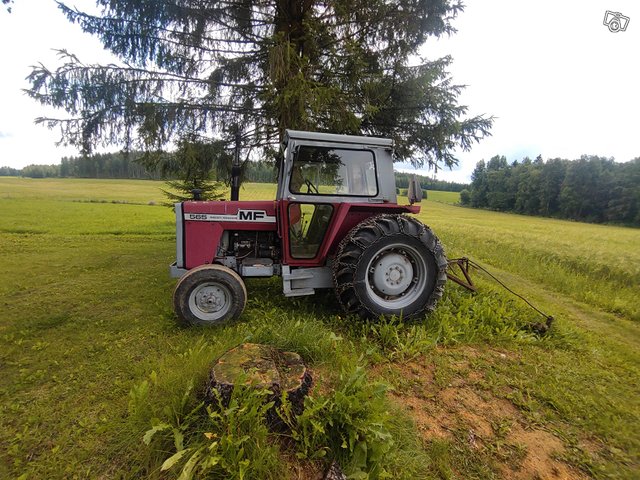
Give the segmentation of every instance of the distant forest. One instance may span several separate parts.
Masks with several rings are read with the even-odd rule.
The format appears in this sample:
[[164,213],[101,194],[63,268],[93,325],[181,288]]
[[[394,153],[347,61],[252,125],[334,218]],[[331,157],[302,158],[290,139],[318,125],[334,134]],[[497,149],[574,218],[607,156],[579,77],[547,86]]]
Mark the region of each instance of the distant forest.
[[44,165],[45,164],[29,165],[20,170],[7,167],[0,167],[0,176],[18,176],[34,178],[70,177],[75,178],[135,179],[160,179],[161,175],[157,172],[149,172],[139,161],[141,153],[133,152],[127,154],[119,152],[115,153],[94,154],[89,156],[69,157],[63,157],[60,164]]
[[[129,179],[163,179],[158,171],[149,171],[138,160],[142,157],[140,153],[133,152],[128,154],[118,153],[95,154],[84,157],[63,157],[60,165],[29,165],[20,170],[9,167],[0,167],[0,176],[20,176],[34,178],[67,177],[80,178]],[[273,162],[261,161],[244,163],[243,180],[247,182],[266,183],[275,183],[277,178],[277,170]],[[418,175],[417,177],[423,189],[459,192],[469,185],[466,184],[436,180],[427,177]],[[396,172],[396,187],[408,189],[408,182],[412,174]],[[216,180],[227,181],[227,178],[219,178]]]
[[508,164],[505,156],[495,156],[487,162],[480,161],[473,172],[471,186],[461,192],[461,204],[470,206],[500,211],[537,215],[599,223],[616,223],[640,226],[640,157],[625,163],[617,163],[608,158],[584,155],[578,160],[551,159],[544,162],[541,157],[531,160],[527,158]]
[[[423,189],[460,192],[460,200],[463,205],[500,211],[553,217],[600,223],[615,223],[640,226],[640,157],[625,163],[617,163],[608,158],[586,155],[577,160],[551,159],[544,161],[541,157],[508,163],[505,157],[497,155],[487,161],[479,161],[473,173],[471,185],[436,180],[423,176],[417,176]],[[19,176],[36,178],[57,177],[132,179],[163,179],[159,172],[146,170],[139,160],[141,153],[108,153],[81,157],[64,157],[59,165],[30,165],[20,170],[7,167],[0,167],[0,176]],[[245,182],[275,183],[277,173],[275,164],[264,161],[245,163],[243,175]],[[396,187],[405,190],[413,174],[396,171]],[[228,178],[218,178],[224,182]]]

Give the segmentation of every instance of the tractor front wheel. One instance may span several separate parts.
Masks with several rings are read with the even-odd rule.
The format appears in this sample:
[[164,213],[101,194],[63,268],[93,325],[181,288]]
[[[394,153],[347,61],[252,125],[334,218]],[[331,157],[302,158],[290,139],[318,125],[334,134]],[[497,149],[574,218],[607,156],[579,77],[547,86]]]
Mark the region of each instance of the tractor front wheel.
[[174,291],[173,300],[175,312],[182,323],[194,325],[217,325],[239,316],[245,308],[247,295],[246,288],[240,276],[230,268],[215,264],[199,266],[186,273],[179,281]]
[[333,269],[337,297],[344,310],[367,318],[380,316],[401,315],[405,318],[415,317],[431,312],[443,294],[446,277],[447,260],[439,240],[431,230],[416,219],[400,215],[381,215],[366,220],[352,229],[339,246]]

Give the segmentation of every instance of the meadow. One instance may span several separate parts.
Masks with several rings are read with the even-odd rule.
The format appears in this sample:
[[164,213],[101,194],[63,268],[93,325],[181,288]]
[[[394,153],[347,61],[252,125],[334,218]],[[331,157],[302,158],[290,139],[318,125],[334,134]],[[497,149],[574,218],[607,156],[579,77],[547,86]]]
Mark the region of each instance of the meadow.
[[[108,180],[0,178],[0,250],[3,262],[0,293],[0,478],[178,478],[204,478],[261,478],[312,478],[334,457],[353,478],[461,479],[522,478],[637,478],[640,471],[640,360],[639,311],[636,300],[640,279],[640,230],[472,210],[456,206],[457,193],[431,191],[418,217],[439,235],[450,258],[468,255],[556,319],[544,336],[529,327],[541,318],[477,270],[473,274],[481,291],[475,296],[450,283],[436,312],[422,321],[384,320],[369,322],[343,317],[330,291],[309,298],[282,298],[280,279],[248,280],[249,302],[241,320],[217,329],[183,328],[176,323],[170,302],[174,281],[167,272],[174,255],[174,215],[162,205],[161,182]],[[200,405],[208,365],[224,351],[244,341],[261,342],[300,353],[313,371],[315,384],[306,412],[288,434],[271,435],[260,421],[260,395],[240,393],[222,417]],[[274,185],[252,184],[241,190],[241,199],[273,199]]]

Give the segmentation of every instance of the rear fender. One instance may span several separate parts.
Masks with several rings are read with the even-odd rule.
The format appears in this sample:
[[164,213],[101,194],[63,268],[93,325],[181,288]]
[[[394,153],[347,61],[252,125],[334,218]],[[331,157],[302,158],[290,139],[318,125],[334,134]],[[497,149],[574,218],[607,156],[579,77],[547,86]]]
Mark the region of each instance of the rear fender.
[[339,244],[352,228],[366,219],[377,215],[386,214],[419,213],[421,206],[414,206],[391,204],[340,204],[337,213],[332,222],[325,238],[325,242],[321,251],[323,258],[332,257],[335,253]]

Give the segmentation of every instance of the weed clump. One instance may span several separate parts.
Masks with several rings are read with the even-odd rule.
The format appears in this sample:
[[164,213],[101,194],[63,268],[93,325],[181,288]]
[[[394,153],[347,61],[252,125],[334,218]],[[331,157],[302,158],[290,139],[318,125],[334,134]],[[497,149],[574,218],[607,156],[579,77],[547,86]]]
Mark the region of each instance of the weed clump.
[[265,397],[270,393],[267,389],[236,388],[232,394],[229,403],[225,406],[219,396],[214,405],[205,405],[202,401],[193,408],[187,408],[192,389],[187,390],[183,396],[182,410],[161,420],[153,419],[152,426],[143,437],[144,444],[151,446],[155,442],[154,448],[164,452],[173,452],[160,466],[160,471],[175,470],[180,472],[180,479],[200,478],[205,475],[210,478],[231,479],[272,479],[281,478],[282,471],[278,462],[278,445],[269,440],[269,433],[264,420],[267,411],[273,406],[273,402],[265,402]]
[[337,461],[351,478],[383,478],[389,475],[385,459],[394,444],[393,436],[388,425],[390,419],[385,398],[385,393],[388,387],[381,383],[368,383],[363,367],[358,367],[350,372],[342,372],[340,376],[340,384],[333,392],[306,397],[305,408],[300,416],[295,417],[285,408],[283,413],[291,428],[291,435],[298,458],[314,460],[327,457],[330,461]]
[[406,425],[400,430],[389,412],[390,406],[385,396],[387,385],[377,382],[369,382],[362,365],[344,369],[334,377],[327,375],[327,384],[320,385],[305,398],[303,412],[297,416],[285,393],[276,408],[285,428],[274,431],[269,420],[274,403],[271,389],[265,388],[235,387],[227,404],[218,395],[209,406],[204,402],[205,364],[201,361],[220,348],[201,340],[196,348],[191,349],[181,359],[195,375],[178,390],[176,378],[155,373],[134,387],[130,392],[129,413],[132,424],[137,424],[138,435],[147,450],[145,471],[175,471],[184,479],[200,477],[227,479],[244,478],[266,479],[286,477],[286,471],[292,458],[315,465],[319,471],[335,460],[351,478],[398,478],[404,470],[419,471],[419,466],[407,465],[407,458],[420,458],[420,454],[404,455],[398,445],[408,445]]

